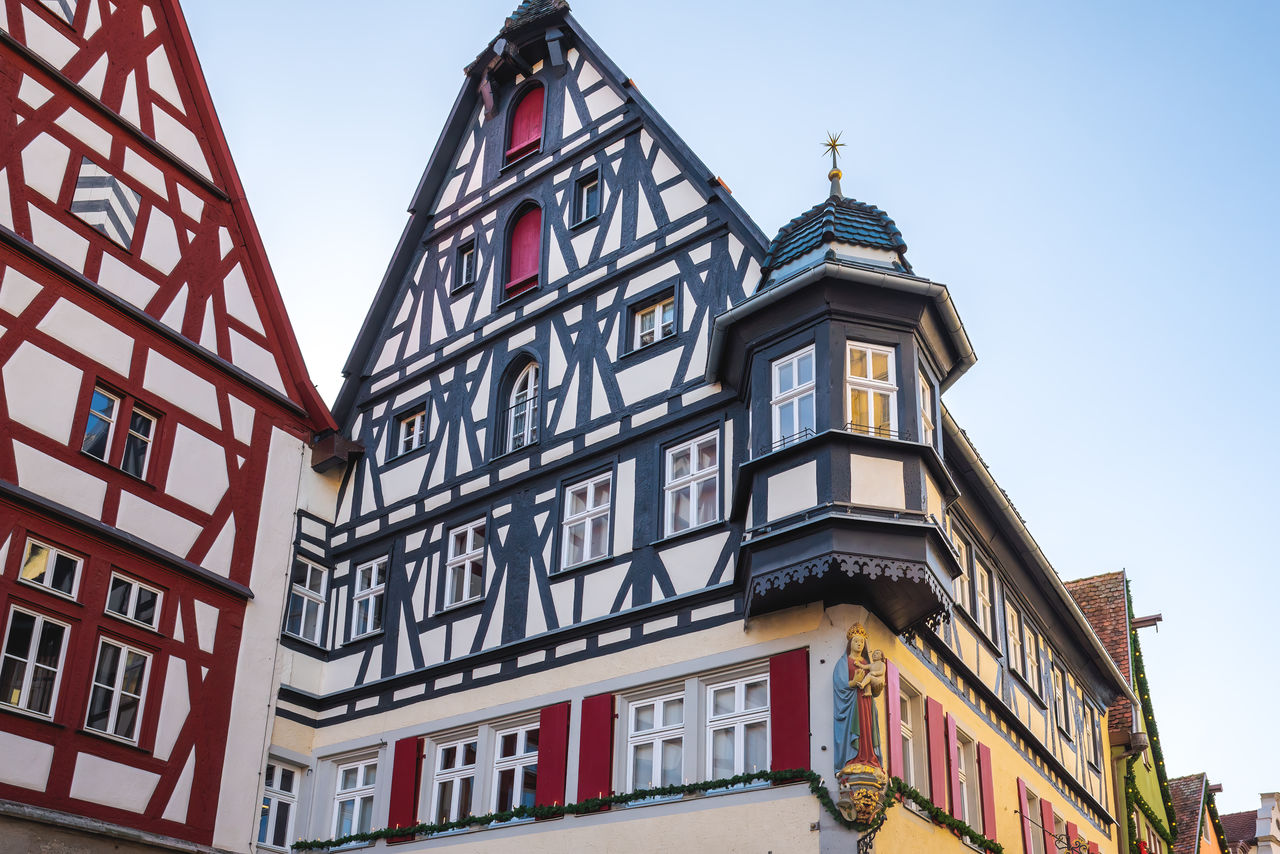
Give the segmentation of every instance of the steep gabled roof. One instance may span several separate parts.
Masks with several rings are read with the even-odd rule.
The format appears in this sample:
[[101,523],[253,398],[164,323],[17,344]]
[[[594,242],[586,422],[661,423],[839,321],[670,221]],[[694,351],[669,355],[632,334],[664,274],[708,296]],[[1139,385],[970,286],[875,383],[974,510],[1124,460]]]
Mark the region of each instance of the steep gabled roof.
[[[1218,815],[1214,796],[1208,789],[1207,775],[1202,773],[1171,779],[1169,783],[1179,831],[1172,849],[1173,854],[1198,854],[1200,840],[1204,833],[1203,822],[1207,819],[1221,849],[1226,852],[1228,843],[1239,841],[1230,838],[1225,829],[1224,822]],[[1241,814],[1253,819],[1254,813]],[[1253,832],[1254,825],[1250,824],[1250,838]]]
[[[1129,615],[1125,593],[1126,585],[1124,571],[1119,571],[1063,582],[1125,678],[1132,686],[1131,653],[1129,642]],[[1133,727],[1133,710],[1128,700],[1121,695],[1110,707],[1108,716],[1109,730],[1117,732],[1130,732]]]
[[1256,838],[1257,811],[1245,811],[1220,816],[1220,821],[1223,828],[1225,837],[1229,845],[1236,846],[1240,843],[1250,841]]

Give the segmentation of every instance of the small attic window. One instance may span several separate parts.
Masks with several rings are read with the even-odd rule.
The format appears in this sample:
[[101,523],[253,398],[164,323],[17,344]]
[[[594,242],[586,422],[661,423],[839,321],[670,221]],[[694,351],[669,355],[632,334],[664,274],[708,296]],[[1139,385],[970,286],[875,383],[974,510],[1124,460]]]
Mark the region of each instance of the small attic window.
[[505,160],[509,164],[539,150],[541,142],[545,96],[545,88],[540,84],[535,84],[520,95],[510,113],[508,129],[508,142]]

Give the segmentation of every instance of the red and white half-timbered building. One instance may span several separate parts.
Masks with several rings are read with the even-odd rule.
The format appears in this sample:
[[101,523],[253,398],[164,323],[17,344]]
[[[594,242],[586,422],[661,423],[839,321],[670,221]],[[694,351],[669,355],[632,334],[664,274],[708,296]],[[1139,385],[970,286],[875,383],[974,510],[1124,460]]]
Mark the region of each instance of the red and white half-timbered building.
[[308,377],[175,0],[0,0],[0,840],[0,850],[45,850],[71,840],[114,838],[114,845],[247,850],[256,809],[254,781],[262,766],[275,658],[299,505],[325,515],[326,457],[315,437],[332,435],[333,422]]

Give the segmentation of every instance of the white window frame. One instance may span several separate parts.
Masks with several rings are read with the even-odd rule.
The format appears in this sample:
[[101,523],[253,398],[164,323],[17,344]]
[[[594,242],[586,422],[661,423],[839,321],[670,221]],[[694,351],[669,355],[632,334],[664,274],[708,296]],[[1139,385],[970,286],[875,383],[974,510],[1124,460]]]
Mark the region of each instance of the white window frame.
[[[539,397],[539,364],[532,360],[518,375],[507,402],[505,425],[506,452],[510,452],[538,443]],[[522,425],[517,427],[517,419],[523,417]]]
[[971,576],[969,566],[972,547],[968,539],[961,531],[953,514],[947,513],[947,520],[950,538],[957,554],[957,560],[961,568],[961,574],[955,579],[954,584],[956,604],[963,608],[966,613],[971,613],[973,607],[972,603]]
[[[354,571],[352,601],[352,640],[381,632],[383,627],[385,588],[388,569],[388,557],[384,556],[358,565]],[[370,570],[366,581],[365,570]],[[381,580],[377,580],[380,570]],[[373,625],[376,618],[377,626]],[[368,602],[367,609],[363,607]]]
[[[603,202],[603,196],[599,170],[595,169],[577,178],[575,182],[573,206],[574,220],[573,225],[579,225],[599,216]],[[588,211],[587,206],[588,190],[594,186],[596,193],[596,209],[593,213]]]
[[[720,520],[720,461],[719,432],[712,432],[669,448],[665,451],[664,480],[665,532],[668,536],[712,524]],[[701,519],[699,496],[702,485],[709,481],[713,488],[710,518]],[[676,500],[683,494],[687,497],[690,516],[684,527],[677,527],[678,521],[675,517]],[[714,449],[714,461],[709,467],[697,468],[699,452],[709,441]],[[673,476],[674,461],[683,451],[689,456],[689,471],[681,477]]]
[[993,636],[995,632],[994,620],[995,578],[994,572],[988,564],[979,556],[975,553],[973,562],[974,572],[975,619],[981,631],[989,638]]
[[1051,665],[1053,699],[1055,710],[1055,716],[1058,728],[1068,739],[1073,739],[1072,717],[1069,702],[1067,675],[1065,670],[1056,664]]
[[[150,585],[144,584],[136,579],[117,572],[112,572],[107,599],[104,605],[104,613],[112,616],[157,631],[163,604],[163,591]],[[154,615],[152,622],[147,622],[136,617],[139,593],[144,590],[155,595]],[[125,612],[114,611],[110,608],[111,592],[118,581],[128,585],[130,589],[125,602]]]
[[902,741],[904,782],[927,795],[929,787],[927,768],[927,737],[924,716],[923,694],[912,685],[904,680],[900,680],[899,687],[900,719],[900,729],[899,736]]
[[[771,384],[771,416],[774,445],[780,447],[794,441],[801,441],[805,436],[805,430],[816,433],[816,367],[815,348],[811,345],[772,361],[770,366]],[[813,411],[814,425],[804,425],[800,416],[801,402],[808,398]],[[807,357],[810,365],[810,379],[804,382],[798,382],[800,361]],[[791,385],[786,391],[780,391],[782,370],[790,368],[791,374]],[[783,409],[791,403],[789,423],[783,424]]]
[[1041,653],[1041,637],[1039,632],[1023,613],[1023,626],[1024,676],[1037,695],[1043,697],[1044,693],[1044,675],[1042,666],[1043,660]]
[[[158,417],[133,404],[129,410],[129,420],[127,424],[127,433],[120,463],[120,470],[139,479],[146,479],[149,467],[149,463],[158,424]],[[132,472],[125,468],[125,463],[129,456],[129,447],[139,441],[144,447],[140,471]],[[144,435],[135,430],[133,420],[135,416],[145,419],[150,425],[149,432]]]
[[[847,421],[850,431],[874,436],[893,437],[898,436],[897,421],[897,402],[896,361],[894,348],[849,340],[847,344],[845,371],[846,378],[845,399]],[[853,393],[863,393],[867,395],[868,411],[874,419],[874,395],[881,394],[886,395],[889,423],[887,429],[875,424],[854,424]],[[875,355],[887,356],[887,380],[852,375],[853,355],[854,351],[861,351],[868,366],[868,374],[874,373],[873,360]]]
[[[62,673],[71,629],[68,624],[52,619],[32,610],[11,606],[3,635],[3,644],[0,648],[0,666],[9,661],[21,662],[23,669],[23,676],[16,702],[10,702],[8,697],[0,696],[0,705],[46,719],[52,719],[56,711]],[[53,673],[48,710],[43,712],[30,707],[32,685],[37,667],[46,671],[51,670],[48,666],[35,663],[37,651],[46,625],[56,626],[63,630],[56,668]],[[9,652],[10,637],[15,614],[22,614],[34,620],[30,642],[23,657]]]
[[[467,736],[439,743],[436,747],[433,763],[435,770],[432,780],[431,802],[428,814],[432,823],[443,823],[460,820],[473,815],[477,787],[479,783],[479,739],[474,733]],[[444,783],[450,783],[448,811],[442,814],[440,810],[441,790]],[[457,762],[447,769],[441,767],[446,751],[454,748]],[[462,805],[462,780],[470,780],[468,795],[471,803]],[[473,752],[471,763],[463,762],[468,744]]]
[[[741,676],[736,678],[707,685],[705,695],[706,700],[705,747],[706,758],[705,769],[708,780],[718,779],[719,775],[715,772],[714,739],[715,732],[729,728],[733,729],[734,745],[733,769],[722,776],[727,777],[769,769],[771,760],[771,710],[768,673],[764,672]],[[764,722],[765,728],[765,754],[763,763],[757,763],[751,768],[746,767],[745,746],[746,727]],[[714,698],[716,693],[725,689],[734,689],[735,707],[733,712],[716,715],[714,711]],[[765,692],[764,706],[747,709],[745,705],[747,686],[763,683]]]
[[[337,838],[342,836],[369,831],[373,828],[374,809],[376,804],[376,791],[378,772],[378,759],[374,757],[339,764],[336,769],[335,790],[333,805],[333,836]],[[352,804],[352,820],[350,830],[344,834],[341,830],[342,805],[349,800]],[[356,773],[355,785],[344,788],[343,783],[344,772],[354,768]],[[367,827],[361,826],[366,823],[367,818]]]
[[[96,385],[90,399],[84,435],[81,442],[81,452],[110,465],[110,460],[114,437],[114,431],[121,418],[123,403],[123,398],[118,394],[109,391],[101,386]],[[86,448],[89,439],[91,423],[96,418],[108,424],[103,455],[100,456]],[[104,414],[93,408],[93,395],[100,394],[112,402],[110,415]]]
[[[675,335],[676,331],[676,311],[674,294],[647,305],[635,311],[633,327],[633,350],[637,350],[650,346]],[[646,319],[650,320],[652,326],[645,330]],[[644,340],[647,333],[651,336],[650,340]]]
[[[473,602],[483,598],[485,590],[487,543],[487,519],[484,517],[449,530],[445,578],[444,602],[446,608]],[[475,576],[471,571],[474,566],[480,567],[478,590],[465,589],[462,598],[454,598],[455,576],[461,573],[463,587],[468,588]],[[457,551],[458,537],[464,538],[465,546],[462,551]]]
[[961,820],[970,826],[980,829],[986,834],[987,829],[982,828],[982,821],[976,772],[976,741],[964,731],[957,728],[956,732],[957,746],[957,772],[961,793]]
[[1005,607],[1006,652],[1008,656],[1010,669],[1017,673],[1025,679],[1025,662],[1023,644],[1022,615],[1013,602],[1006,598]]
[[[81,451],[87,455],[141,480],[146,480],[160,416],[139,405],[133,397],[110,390],[100,385],[95,385],[93,395],[100,394],[112,402],[112,410],[108,416],[94,409],[91,395],[84,435],[81,440]],[[92,419],[98,419],[108,424],[102,457],[91,451],[87,447]],[[129,457],[128,448],[140,442],[144,447],[140,469],[137,473],[125,468],[125,460]],[[116,427],[122,425],[126,431],[125,441],[119,459],[113,458],[113,453]],[[145,436],[134,428],[133,419],[135,415],[146,420],[150,426]]]
[[[561,551],[561,569],[567,569],[589,563],[612,555],[612,508],[613,502],[612,471],[572,484],[563,490],[561,536],[563,541]],[[583,525],[583,549],[581,559],[573,561],[569,557],[572,544],[571,530],[578,525]],[[592,551],[593,532],[600,523],[604,525],[604,551],[598,554]],[[582,510],[570,513],[574,493],[580,490],[586,490]],[[602,504],[593,504],[597,491],[597,487],[602,484],[607,485],[607,498]]]
[[[152,653],[106,637],[100,637],[91,678],[88,706],[86,710],[85,728],[101,735],[135,744],[139,741],[146,707],[146,699],[152,661]],[[137,695],[124,690],[124,680],[130,654],[144,658],[142,678]],[[94,693],[100,689],[109,693],[108,716],[105,729],[94,726],[89,722],[93,711]],[[127,735],[117,732],[121,702],[125,696],[137,699],[137,707],[133,722],[133,732]],[[97,681],[104,649],[108,646],[115,647],[119,652],[115,673],[110,684]]]
[[1089,731],[1087,753],[1087,759],[1094,766],[1100,768],[1102,751],[1102,735],[1101,724],[1102,714],[1097,707],[1090,703],[1086,703],[1088,718]]
[[[662,778],[662,758],[664,747],[669,744],[678,742],[680,754],[680,777],[670,783],[680,783],[684,778],[685,759],[687,743],[686,732],[690,712],[683,685],[657,695],[629,701],[626,706],[626,738],[625,767],[626,791],[630,792],[668,785]],[[636,752],[646,747],[650,748],[650,778],[646,780],[636,780]],[[637,716],[646,707],[651,708],[653,725],[646,729],[637,729]],[[680,721],[668,722],[667,713],[670,703],[680,703]]]
[[936,429],[935,403],[933,389],[933,384],[924,370],[919,370],[918,374],[920,405],[921,441],[931,447],[935,445]]
[[[532,807],[534,803],[522,804],[517,801],[525,771],[529,769],[533,770],[535,791],[539,751],[539,740],[536,736],[531,750],[529,744],[529,734],[539,734],[539,721],[535,720],[516,726],[505,726],[495,731],[493,742],[493,767],[491,807],[492,812],[503,812],[522,805]],[[508,805],[502,806],[503,796],[502,774],[506,771],[512,771]],[[514,737],[515,751],[511,755],[503,756],[503,742],[509,737]]]
[[[68,550],[35,537],[27,537],[18,576],[19,580],[25,584],[45,590],[54,595],[72,600],[77,600],[79,584],[84,569],[84,558]],[[75,562],[75,568],[72,574],[71,591],[65,591],[53,586],[53,569],[58,557],[65,557]],[[28,575],[26,567],[31,558],[32,546],[38,546],[46,551],[45,567],[42,580],[36,580]]]
[[458,266],[456,283],[453,291],[460,291],[476,282],[478,267],[478,252],[476,243],[474,239],[466,242],[458,248],[457,261]]
[[396,427],[397,447],[395,456],[402,456],[426,445],[426,408],[424,406],[396,418]]
[[[286,612],[285,633],[317,645],[322,645],[329,576],[326,568],[300,557],[296,557],[293,569],[295,575],[300,566],[306,568],[306,582],[291,581],[288,608]],[[296,632],[289,628],[290,620],[293,613],[295,600],[301,602],[299,623]],[[309,608],[315,612],[313,636],[307,636],[304,632]],[[312,588],[311,581],[318,577],[319,589]]]
[[[297,812],[298,786],[303,770],[295,766],[271,760],[266,765],[262,803],[256,842],[257,847],[277,851],[288,851],[294,835],[293,830]],[[264,836],[270,838],[276,835],[272,832],[279,830],[282,808],[284,815],[284,845],[264,840]],[[287,771],[291,776],[291,785],[287,788],[279,784]]]
[[1032,850],[1026,854],[1056,854],[1056,852],[1046,852],[1041,824],[1040,797],[1028,788],[1026,790],[1029,818],[1032,825]]

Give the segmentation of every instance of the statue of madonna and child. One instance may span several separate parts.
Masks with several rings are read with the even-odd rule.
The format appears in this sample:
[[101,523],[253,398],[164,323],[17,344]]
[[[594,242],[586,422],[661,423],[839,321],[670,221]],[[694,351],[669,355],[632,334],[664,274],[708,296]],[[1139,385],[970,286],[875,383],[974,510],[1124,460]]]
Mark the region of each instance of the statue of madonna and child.
[[870,825],[881,811],[888,777],[883,768],[876,698],[884,691],[887,668],[882,650],[867,651],[867,630],[860,624],[855,624],[848,630],[845,654],[837,659],[833,672],[834,761],[839,789],[838,809],[846,819]]

